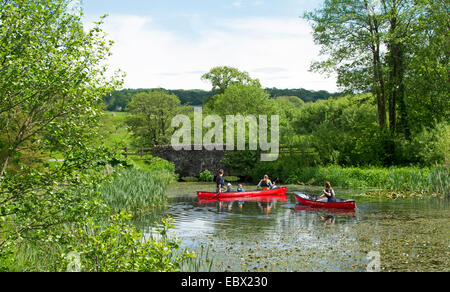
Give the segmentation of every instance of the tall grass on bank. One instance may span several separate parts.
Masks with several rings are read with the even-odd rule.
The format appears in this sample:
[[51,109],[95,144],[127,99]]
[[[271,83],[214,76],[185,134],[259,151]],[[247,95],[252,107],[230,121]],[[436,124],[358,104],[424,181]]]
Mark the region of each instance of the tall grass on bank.
[[168,200],[166,192],[167,186],[174,181],[174,177],[173,173],[166,171],[156,171],[150,172],[137,169],[127,169],[120,173],[116,174],[113,180],[103,185],[102,192],[104,201],[112,208],[116,211],[125,210],[133,212],[134,214],[143,213],[152,209],[165,206]]
[[375,188],[392,191],[420,192],[424,193],[433,194],[450,195],[450,173],[448,168],[443,166],[431,168],[405,167],[377,168],[362,168],[350,167],[346,168],[338,166],[329,166],[327,167],[312,167],[300,169],[294,174],[290,175],[286,181],[289,183],[315,185],[321,185],[326,181],[330,181],[335,186],[349,188]]

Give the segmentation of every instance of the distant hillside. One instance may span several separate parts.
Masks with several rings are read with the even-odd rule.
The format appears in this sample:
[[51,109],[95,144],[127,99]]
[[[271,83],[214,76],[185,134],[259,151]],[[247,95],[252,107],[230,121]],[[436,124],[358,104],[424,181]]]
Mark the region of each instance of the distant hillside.
[[[311,91],[304,89],[288,89],[266,88],[266,92],[269,93],[272,98],[283,96],[297,96],[305,102],[313,102],[321,99],[325,100],[340,94],[330,93],[326,91]],[[104,97],[104,101],[108,111],[125,111],[126,107],[128,104],[136,94],[147,91],[152,89],[125,89],[116,91],[109,95]],[[206,100],[214,95],[214,91],[196,90],[167,90],[169,93],[174,94],[178,97],[183,105],[202,106]]]

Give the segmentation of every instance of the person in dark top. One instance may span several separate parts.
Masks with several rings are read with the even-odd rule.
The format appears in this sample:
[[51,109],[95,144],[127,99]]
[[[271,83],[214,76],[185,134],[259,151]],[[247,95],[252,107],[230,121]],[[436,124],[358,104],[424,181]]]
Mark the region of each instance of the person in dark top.
[[271,189],[273,185],[271,181],[270,180],[268,175],[265,175],[263,180],[260,181],[257,187],[258,191],[261,187],[264,191]]
[[219,173],[219,174],[216,179],[216,186],[217,184],[216,193],[220,194],[221,192],[222,194],[222,190],[225,186],[224,174],[224,170],[220,170]]
[[332,187],[330,182],[326,182],[325,185],[325,189],[322,194],[319,198],[319,200],[323,198],[326,198],[328,203],[331,203],[336,202],[336,198],[335,193]]

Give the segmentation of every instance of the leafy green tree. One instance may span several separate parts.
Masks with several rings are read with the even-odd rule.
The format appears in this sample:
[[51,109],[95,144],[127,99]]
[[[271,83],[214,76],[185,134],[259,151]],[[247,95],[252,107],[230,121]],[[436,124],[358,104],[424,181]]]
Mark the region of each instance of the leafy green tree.
[[410,123],[409,125],[413,134],[422,132],[423,128],[432,129],[438,124],[450,120],[450,99],[447,94],[450,90],[449,73],[450,38],[449,33],[450,21],[448,15],[450,9],[450,5],[448,1],[442,0],[435,1],[429,0],[416,1],[421,8],[417,20],[411,23],[412,29],[416,32],[413,39],[409,42],[411,56],[408,60],[408,73],[405,77],[405,103],[407,104]]
[[102,97],[119,85],[120,78],[115,77],[110,79],[103,76],[108,67],[103,62],[110,54],[109,50],[111,43],[107,42],[104,33],[100,30],[101,21],[96,23],[92,29],[85,32],[82,21],[82,13],[67,0],[42,0],[38,1],[20,0],[18,1],[2,1],[0,5],[0,38],[1,42],[0,61],[3,65],[0,70],[0,128],[2,133],[0,147],[0,176],[4,175],[10,160],[18,155],[20,149],[26,144],[28,148],[41,148],[51,144],[55,147],[64,148],[78,140],[82,140],[99,114],[98,105]]
[[384,129],[387,125],[386,120],[386,87],[383,66],[382,40],[383,18],[379,7],[375,6],[373,1],[365,0],[326,0],[322,8],[305,14],[305,18],[312,22],[314,40],[321,48],[321,54],[329,56],[326,60],[314,63],[311,69],[322,72],[336,72],[338,76],[338,85],[353,92],[371,92],[377,97],[378,111],[378,121],[380,128]]
[[212,69],[207,73],[202,76],[202,80],[210,81],[213,87],[212,90],[217,92],[219,94],[223,94],[228,87],[235,84],[241,84],[250,85],[258,87],[261,87],[260,80],[251,78],[248,72],[244,72],[232,67],[224,66],[222,67],[216,67]]
[[240,114],[244,116],[249,115],[269,115],[274,112],[273,107],[273,100],[269,98],[269,94],[264,91],[261,87],[253,85],[237,84],[233,84],[226,89],[224,93],[215,95],[211,101],[207,103],[206,108],[219,115],[224,117],[227,115],[235,115]]
[[[449,49],[448,34],[448,12],[449,6],[448,1],[381,0],[377,1],[365,0],[354,1],[344,0],[326,0],[322,9],[304,14],[305,18],[311,21],[314,31],[314,40],[321,46],[323,54],[328,56],[325,61],[315,63],[312,67],[316,71],[337,72],[339,85],[350,91],[372,92],[377,98],[379,124],[381,129],[389,128],[394,137],[406,137],[409,141],[414,131],[420,132],[421,121],[418,117],[423,118],[431,127],[435,116],[438,122],[448,118],[448,53]],[[387,112],[389,118],[387,123],[386,116]]]
[[132,101],[128,104],[127,111],[132,114],[127,120],[126,122],[131,129],[138,145],[152,147],[156,145],[160,145],[169,143],[171,134],[173,130],[171,127],[171,120],[183,110],[180,101],[177,96],[170,94],[163,90],[152,90],[154,91],[140,93],[135,96]]

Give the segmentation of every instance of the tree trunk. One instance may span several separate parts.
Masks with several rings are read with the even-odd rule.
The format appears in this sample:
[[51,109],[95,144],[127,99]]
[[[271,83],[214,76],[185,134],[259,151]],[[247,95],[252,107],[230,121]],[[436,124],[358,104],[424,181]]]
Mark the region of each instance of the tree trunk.
[[8,164],[9,159],[9,155],[3,160],[3,164],[2,169],[0,173],[0,178],[1,180],[1,176],[2,178],[6,170],[6,168]]
[[[408,140],[410,137],[410,133],[408,117],[405,99],[405,91],[404,76],[405,72],[404,61],[405,55],[404,50],[404,46],[401,42],[398,37],[394,37],[388,45],[390,55],[389,59],[390,71],[390,81],[391,93],[389,99],[389,117],[390,129],[393,134],[399,133],[400,130]],[[393,36],[398,35],[398,23],[396,14],[396,10],[394,10],[390,20],[390,31]]]

